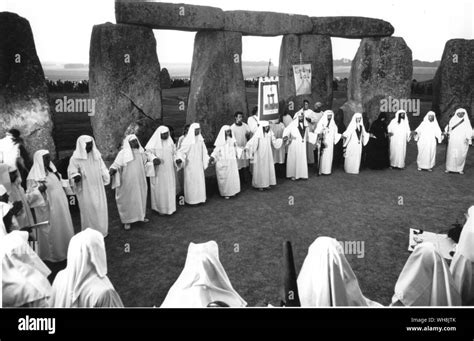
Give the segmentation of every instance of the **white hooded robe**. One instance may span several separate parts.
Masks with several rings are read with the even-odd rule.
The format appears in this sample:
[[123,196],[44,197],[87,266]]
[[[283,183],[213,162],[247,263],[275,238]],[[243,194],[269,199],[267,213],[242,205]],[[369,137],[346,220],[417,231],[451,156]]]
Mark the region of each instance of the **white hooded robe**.
[[[461,109],[456,110],[455,114],[451,119],[444,132],[449,134],[446,162],[446,170],[450,172],[463,172],[469,147],[472,143],[472,138],[473,130],[466,110],[461,108]],[[464,113],[463,117],[458,117],[457,113]]]
[[[399,110],[396,114],[394,119],[389,124],[387,129],[389,134],[394,134],[390,138],[390,163],[391,167],[400,168],[405,168],[405,163],[407,143],[411,140],[411,133],[409,124],[408,117],[405,111]],[[405,118],[398,123],[399,117],[401,113],[405,113]]]
[[[108,217],[107,200],[104,186],[108,185],[110,181],[109,172],[103,161],[100,153],[96,148],[94,138],[84,135],[78,138],[76,145],[76,149],[71,157],[68,169],[68,176],[70,180],[77,175],[81,175],[81,182],[73,184],[73,188],[77,197],[79,205],[81,218],[81,225],[83,230],[89,227],[101,232],[105,238],[108,234]],[[93,147],[90,153],[86,152],[86,142],[93,142]]]

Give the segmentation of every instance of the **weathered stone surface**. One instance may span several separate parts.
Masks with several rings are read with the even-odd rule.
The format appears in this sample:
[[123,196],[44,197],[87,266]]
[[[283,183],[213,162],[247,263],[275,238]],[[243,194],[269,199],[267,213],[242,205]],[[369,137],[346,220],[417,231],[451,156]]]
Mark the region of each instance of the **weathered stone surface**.
[[142,145],[144,147],[158,127],[163,124],[161,120],[152,121],[145,117],[144,118],[140,118],[130,124],[126,129],[122,137],[123,139],[128,135],[132,134],[136,135],[138,139]]
[[294,15],[281,13],[269,12],[243,11],[225,11],[225,25],[224,30],[229,31],[241,32],[245,35],[262,36],[274,36],[290,34],[297,34],[310,33],[313,27],[311,19],[307,16],[301,15]]
[[351,38],[382,37],[391,36],[394,32],[394,28],[390,23],[380,19],[362,17],[344,16],[338,17],[312,17],[313,31],[311,33],[321,35],[326,35],[334,37]]
[[224,27],[224,13],[221,9],[213,7],[192,5],[180,3],[170,3],[150,1],[116,0],[115,5],[115,14],[117,23],[139,25],[149,27],[155,29],[171,29],[187,31],[212,30],[222,30]]
[[43,70],[39,59],[37,55],[32,31],[28,21],[14,13],[2,12],[0,16],[0,137],[4,137],[7,130],[13,128],[19,129],[25,141],[28,152],[32,155],[36,151],[40,149],[49,150],[53,159],[55,155],[55,147],[52,135],[53,126],[48,101],[48,93]]
[[[333,80],[333,69],[332,46],[330,37],[314,35],[285,35],[282,40],[280,52],[279,69],[279,88],[280,102],[284,101],[291,114],[299,110],[302,106],[305,99],[310,101],[311,107],[314,103],[319,102],[323,103],[324,107],[329,108],[332,106],[333,94],[332,84]],[[304,63],[311,63],[312,69],[312,91],[311,95],[304,95],[296,96],[296,93],[293,68],[293,64],[299,64],[300,60],[300,50],[302,54],[302,59]],[[291,110],[291,103],[293,103],[293,110]]]
[[161,89],[170,89],[172,83],[170,75],[167,69],[165,68],[163,68],[160,73],[160,79]]
[[449,121],[449,116],[453,114],[455,110],[461,107],[467,110],[470,116],[472,122],[474,114],[474,40],[458,39],[452,39],[446,43],[442,57],[441,63],[437,70],[433,84],[433,108],[438,115],[439,121],[443,128]]
[[412,53],[410,49],[406,44],[403,38],[397,37],[386,37],[384,38],[366,38],[362,40],[355,57],[352,62],[351,72],[348,83],[348,103],[341,108],[344,110],[344,123],[347,125],[352,117],[355,109],[361,105],[371,123],[377,118],[380,111],[382,99],[391,97],[392,99],[403,100],[410,99],[411,91],[411,84],[413,71],[412,58]]
[[148,28],[127,25],[106,23],[94,26],[91,38],[89,76],[90,98],[96,101],[96,114],[91,117],[91,121],[96,142],[105,159],[109,160],[114,158],[122,141],[124,132],[131,123],[145,117],[136,106],[143,110],[145,114],[151,118],[150,122],[161,119],[162,111],[160,80],[160,66],[156,52],[156,42],[152,30]]
[[242,37],[241,33],[219,31],[219,32],[202,32],[196,34],[194,45],[194,51],[191,72],[191,81],[186,122],[190,123],[197,122],[201,124],[202,132],[207,143],[213,143],[222,125],[233,123],[233,114],[237,111],[241,111],[246,115],[248,111],[244,80],[242,72],[241,58],[242,52]]

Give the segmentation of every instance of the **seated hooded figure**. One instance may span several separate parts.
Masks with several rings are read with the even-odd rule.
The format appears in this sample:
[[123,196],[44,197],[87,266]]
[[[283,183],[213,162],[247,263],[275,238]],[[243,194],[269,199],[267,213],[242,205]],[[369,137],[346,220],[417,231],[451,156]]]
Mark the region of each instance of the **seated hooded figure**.
[[123,307],[123,303],[107,276],[107,263],[105,249],[104,238],[101,233],[93,229],[88,228],[73,237],[70,242],[68,251],[66,268],[58,273],[53,283],[53,290],[54,292],[51,306],[58,308],[118,308]]
[[218,252],[218,247],[215,241],[211,241],[203,244],[198,244],[190,243],[184,268],[180,275],[169,291],[161,306],[163,308],[201,308],[209,306],[214,306],[245,307],[247,304],[233,288],[227,275],[219,259]]
[[47,278],[51,272],[48,268],[31,248],[28,244],[28,233],[21,231],[14,231],[0,239],[0,254],[2,261],[2,291],[3,307],[25,307],[34,308],[49,307],[48,302],[52,294],[52,288]]
[[452,261],[450,268],[454,281],[456,287],[461,296],[463,306],[464,305],[474,305],[474,227],[474,206],[471,206],[468,211],[467,215],[467,219],[460,236],[459,242],[457,246],[456,252]]
[[337,240],[329,237],[319,237],[310,246],[306,257],[298,277],[297,283],[301,307],[327,307],[350,306],[370,306],[375,307],[381,305],[366,298],[362,293],[356,277],[343,252],[343,248]]
[[456,288],[448,266],[446,262],[438,252],[433,244],[428,242],[425,242],[418,245],[408,259],[399,277],[395,286],[395,293],[392,299],[392,306],[457,306],[461,305],[461,298]]

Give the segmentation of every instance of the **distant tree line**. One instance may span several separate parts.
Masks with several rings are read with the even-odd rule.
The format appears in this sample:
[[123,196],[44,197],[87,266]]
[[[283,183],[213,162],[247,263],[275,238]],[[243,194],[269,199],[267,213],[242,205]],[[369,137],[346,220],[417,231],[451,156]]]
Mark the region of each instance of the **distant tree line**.
[[422,82],[418,82],[415,78],[412,82],[411,86],[411,90],[412,94],[425,95],[433,95],[433,80],[424,81]]
[[47,86],[49,92],[70,93],[89,93],[89,80],[75,81],[64,81],[60,80],[54,81],[50,80],[46,80]]

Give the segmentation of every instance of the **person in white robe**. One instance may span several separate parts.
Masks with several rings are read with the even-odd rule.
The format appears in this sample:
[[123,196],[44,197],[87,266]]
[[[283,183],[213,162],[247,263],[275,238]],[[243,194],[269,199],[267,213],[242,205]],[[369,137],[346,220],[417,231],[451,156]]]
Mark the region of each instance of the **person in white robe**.
[[436,114],[432,111],[429,111],[425,116],[421,124],[418,126],[414,132],[414,140],[417,141],[418,153],[417,159],[418,171],[427,170],[431,172],[434,165],[435,167],[437,143],[441,143],[443,139],[442,133],[436,118]]
[[[244,149],[246,145],[252,134],[250,128],[247,124],[243,122],[243,112],[236,112],[234,116],[235,122],[231,125],[232,135],[236,142],[237,147]],[[240,172],[243,169],[247,169],[250,163],[247,155],[244,151],[238,159],[238,168]]]
[[0,162],[11,166],[15,166],[20,158],[20,151],[18,145],[14,141],[13,136],[7,132],[6,136],[0,140]]
[[462,302],[463,305],[474,306],[474,206],[471,206],[467,212],[466,221],[463,228],[457,245],[455,254],[451,263],[450,268],[454,281],[456,287],[461,296]]
[[6,189],[9,196],[9,201],[13,203],[16,202],[21,202],[22,206],[21,210],[15,216],[18,228],[20,229],[33,226],[35,223],[31,209],[31,206],[37,206],[44,205],[43,194],[46,190],[46,186],[42,185],[37,189],[26,193],[22,186],[22,180],[19,172],[15,165],[0,164],[0,182]]
[[220,195],[227,199],[239,193],[241,189],[240,184],[240,180],[237,160],[242,152],[242,150],[237,145],[236,141],[233,137],[231,127],[225,124],[220,130],[214,144],[215,148],[211,155],[211,163],[215,163],[216,174]]
[[147,151],[152,153],[160,162],[155,162],[154,175],[150,179],[151,209],[162,215],[171,215],[176,212],[176,188],[175,184],[177,180],[177,175],[175,163],[176,157],[176,147],[170,135],[169,127],[164,126],[159,126],[148,142],[145,147]]
[[297,284],[301,307],[334,307],[357,306],[364,306],[381,307],[379,303],[370,300],[363,295],[359,286],[358,281],[352,269],[345,256],[341,244],[335,239],[327,237],[319,237],[310,246],[297,279]]
[[110,183],[110,177],[109,172],[102,159],[101,155],[96,146],[93,138],[84,134],[77,139],[76,148],[70,160],[68,168],[68,176],[73,182],[72,186],[77,198],[80,210],[81,222],[82,229],[90,227],[100,231],[105,238],[108,234],[108,217],[107,200],[105,190],[105,186]]
[[408,117],[405,111],[401,110],[396,112],[395,117],[390,123],[387,128],[390,139],[390,165],[392,168],[405,169],[405,164],[407,143],[411,140],[411,134]]
[[252,115],[248,117],[247,121],[247,125],[248,125],[251,132],[251,135],[255,134],[259,126],[260,122],[258,116],[258,107],[254,107],[252,110]]
[[[285,126],[280,120],[269,121],[270,126],[270,130],[273,132],[274,136],[278,139],[283,138],[283,133],[286,127]],[[274,163],[277,165],[282,165],[285,163],[286,153],[286,146],[277,149],[272,146],[273,155]]]
[[43,194],[43,201],[33,206],[37,223],[48,222],[48,226],[39,228],[37,233],[38,241],[38,253],[41,259],[53,262],[59,262],[65,260],[67,256],[67,251],[69,243],[74,234],[74,230],[72,220],[70,213],[68,200],[55,166],[50,160],[50,156],[48,150],[40,150],[34,153],[33,165],[27,178],[27,194],[34,193],[39,190],[44,186],[46,189]]
[[457,306],[461,305],[461,299],[454,282],[447,263],[438,252],[433,244],[429,242],[425,242],[417,245],[407,261],[398,278],[395,288],[395,292],[392,301],[392,306]]
[[126,136],[122,144],[122,148],[119,152],[109,170],[112,181],[112,186],[115,190],[115,197],[120,218],[125,230],[129,230],[132,223],[149,221],[146,217],[146,209],[148,188],[145,167],[149,164],[153,165],[153,158],[146,153],[135,135],[131,134]]
[[218,244],[214,241],[201,244],[190,243],[185,264],[183,270],[176,281],[169,290],[160,308],[204,308],[215,302],[222,302],[221,306],[238,307],[244,307],[248,305],[235,290],[232,286],[230,281],[219,259]]
[[343,137],[343,147],[345,148],[344,157],[345,157],[344,168],[345,172],[349,174],[359,174],[361,161],[362,151],[363,146],[366,146],[370,138],[370,134],[366,132],[365,128],[363,124],[363,118],[361,113],[355,113],[352,118],[351,121],[346,130],[342,135]]
[[276,139],[272,132],[270,130],[269,121],[261,121],[259,127],[247,144],[246,147],[249,153],[253,167],[252,178],[252,186],[260,190],[264,190],[272,186],[276,185],[275,167],[273,159],[272,145],[277,149],[282,147],[283,141],[282,139]]
[[42,262],[38,256],[28,244],[28,233],[24,231],[14,231],[0,239],[0,255],[2,262],[2,299],[0,303],[3,307],[44,308],[49,307],[49,300],[53,293],[51,285],[47,278],[51,273],[48,267]]
[[286,110],[282,117],[282,123],[284,124],[285,128],[289,126],[293,121],[293,117],[290,115],[289,111]]
[[448,141],[446,160],[446,173],[452,172],[462,174],[464,174],[464,169],[469,148],[472,143],[473,133],[472,127],[466,110],[462,108],[456,110],[454,115],[450,120],[444,131]]
[[184,167],[184,198],[186,203],[190,205],[205,203],[206,200],[205,171],[209,164],[209,155],[201,133],[200,125],[197,122],[190,125],[188,133],[182,143],[181,148],[177,151],[176,164],[180,167]]
[[68,251],[67,264],[66,268],[58,273],[53,283],[53,296],[51,300],[51,306],[55,308],[122,308],[123,304],[121,299],[107,276],[107,262],[104,239],[103,235],[94,229],[86,228],[71,239],[70,245]]
[[[4,222],[5,217],[11,209],[12,208],[11,204],[4,202],[0,202],[0,239],[8,234],[8,232]],[[4,193],[6,193],[6,189],[1,184],[0,186],[0,197]]]
[[[304,99],[303,104],[303,108],[296,112],[293,118],[293,122],[297,116],[303,115],[305,122],[305,127],[307,127],[309,132],[314,133],[316,129],[317,123],[321,116],[318,116],[314,111],[309,108],[309,101]],[[306,152],[307,156],[307,164],[315,164],[314,152],[316,145],[311,143],[307,140]]]
[[[175,167],[176,191],[176,195],[184,195],[184,171],[181,167],[179,169]],[[181,147],[182,143],[188,132],[190,124],[186,124],[183,128],[183,133],[178,139],[178,140],[175,145],[177,151]],[[174,143],[173,139],[171,139],[173,143]]]
[[283,133],[283,141],[288,144],[288,153],[286,165],[286,177],[292,180],[303,179],[308,179],[308,166],[306,149],[307,147],[308,123],[305,119],[304,114],[302,111],[296,113],[294,117],[293,123],[286,128]]
[[317,125],[315,132],[318,136],[317,149],[318,147],[318,153],[320,156],[318,173],[324,175],[330,175],[332,172],[332,168],[334,153],[334,146],[339,142],[341,138],[341,134],[339,134],[337,124],[336,126],[334,112],[330,110],[326,110],[323,114]]

